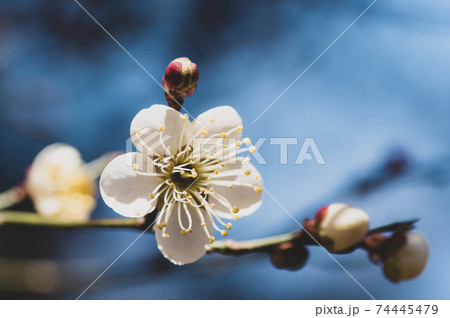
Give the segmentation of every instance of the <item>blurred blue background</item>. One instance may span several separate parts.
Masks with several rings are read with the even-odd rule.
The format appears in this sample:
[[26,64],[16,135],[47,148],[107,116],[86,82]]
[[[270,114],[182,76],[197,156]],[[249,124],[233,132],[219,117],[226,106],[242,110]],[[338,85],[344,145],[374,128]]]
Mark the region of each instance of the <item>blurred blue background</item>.
[[[176,57],[187,56],[199,66],[200,76],[197,92],[183,104],[190,113],[197,115],[213,106],[233,105],[242,116],[246,135],[255,140],[260,137],[313,137],[326,162],[324,166],[308,160],[302,165],[293,165],[301,146],[289,146],[288,165],[279,165],[279,147],[266,142],[260,149],[268,164],[258,166],[268,191],[298,220],[312,216],[317,208],[333,201],[342,201],[361,207],[370,214],[372,227],[418,217],[418,230],[428,239],[430,250],[429,262],[421,277],[395,285],[385,279],[380,268],[371,264],[362,250],[336,258],[376,299],[444,299],[450,297],[449,254],[450,154],[450,84],[450,2],[441,0],[421,1],[417,0],[377,1],[255,124],[251,124],[272,101],[370,5],[371,1],[332,0],[238,1],[176,0],[162,1],[86,0],[80,1],[157,80],[162,79],[166,65]],[[69,143],[79,149],[87,162],[111,150],[124,150],[131,120],[139,110],[156,103],[165,103],[163,90],[118,47],[73,1],[19,0],[0,2],[0,192],[23,181],[24,171],[42,147],[55,142]],[[306,267],[296,273],[274,269],[265,255],[251,255],[238,258],[215,255],[205,257],[197,263],[182,267],[173,266],[160,255],[152,235],[143,235],[82,298],[93,299],[368,299],[367,295],[320,248],[310,248],[311,256]],[[70,231],[22,228],[0,228],[1,297],[6,298],[75,298],[140,234],[136,231],[87,229]],[[235,224],[230,236],[235,239],[248,239],[297,230],[299,226],[266,194],[261,210]],[[57,268],[49,273],[37,271],[42,280],[38,287],[27,285],[26,278],[33,270],[12,270],[10,265],[37,258],[41,262],[56,262]],[[116,217],[100,200],[92,217]]]

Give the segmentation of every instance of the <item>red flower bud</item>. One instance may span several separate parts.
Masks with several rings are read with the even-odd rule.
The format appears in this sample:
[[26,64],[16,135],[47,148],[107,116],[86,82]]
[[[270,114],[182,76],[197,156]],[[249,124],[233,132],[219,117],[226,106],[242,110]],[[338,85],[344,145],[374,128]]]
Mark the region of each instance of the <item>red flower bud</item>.
[[163,78],[163,87],[167,93],[171,95],[177,99],[191,96],[195,91],[197,86],[197,82],[199,77],[199,72],[196,64],[192,63],[187,57],[181,57],[172,61],[167,68],[165,74]]
[[277,246],[271,251],[270,256],[273,265],[280,269],[297,270],[303,267],[308,259],[309,253],[305,246],[295,242],[287,242],[281,244]]

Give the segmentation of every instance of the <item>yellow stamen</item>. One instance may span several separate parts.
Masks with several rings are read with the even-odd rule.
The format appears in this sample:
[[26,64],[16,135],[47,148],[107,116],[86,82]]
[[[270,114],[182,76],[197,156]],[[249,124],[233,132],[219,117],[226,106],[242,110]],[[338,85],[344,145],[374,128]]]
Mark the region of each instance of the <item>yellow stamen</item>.
[[260,193],[262,190],[262,188],[258,186],[259,187],[254,187],[255,194],[256,193]]

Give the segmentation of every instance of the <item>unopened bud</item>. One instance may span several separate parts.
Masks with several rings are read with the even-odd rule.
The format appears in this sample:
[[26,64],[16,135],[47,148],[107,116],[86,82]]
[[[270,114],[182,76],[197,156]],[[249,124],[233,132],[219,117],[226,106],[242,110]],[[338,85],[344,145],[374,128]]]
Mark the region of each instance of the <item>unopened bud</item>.
[[401,247],[391,252],[386,257],[383,269],[385,276],[392,281],[397,282],[414,278],[420,274],[424,268],[426,264],[428,256],[428,247],[424,238],[416,232],[405,232],[405,242]]
[[320,209],[315,216],[317,236],[322,240],[331,242],[331,246],[326,246],[333,252],[345,251],[357,243],[363,240],[369,229],[369,216],[363,210],[341,203],[334,203]]
[[271,251],[270,256],[272,264],[276,267],[280,269],[297,270],[303,267],[308,259],[309,253],[306,247],[300,244],[292,242],[287,242],[281,244],[277,246]]
[[182,98],[190,96],[195,92],[197,86],[197,82],[199,77],[199,72],[196,64],[192,63],[187,57],[181,57],[172,61],[168,66],[165,72],[163,79],[163,87],[166,92],[171,95],[175,98]]

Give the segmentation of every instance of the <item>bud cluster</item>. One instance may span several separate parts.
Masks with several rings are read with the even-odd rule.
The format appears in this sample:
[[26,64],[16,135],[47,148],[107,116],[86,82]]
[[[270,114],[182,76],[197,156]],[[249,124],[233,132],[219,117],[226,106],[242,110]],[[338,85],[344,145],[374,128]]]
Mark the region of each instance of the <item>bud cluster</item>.
[[368,234],[369,226],[369,215],[361,209],[342,203],[334,203],[323,207],[318,211],[313,219],[304,221],[305,231],[300,232],[293,241],[282,243],[274,247],[270,253],[271,261],[276,268],[295,270],[304,266],[309,255],[305,245],[314,245],[318,243],[333,253],[349,253],[358,248],[364,248],[369,254],[370,260],[376,264],[382,264],[384,275],[393,282],[397,282],[417,277],[423,270],[426,264],[428,256],[428,248],[425,239],[417,233],[408,231],[412,225],[406,222],[400,227],[390,230],[394,233],[389,237],[380,233]]

